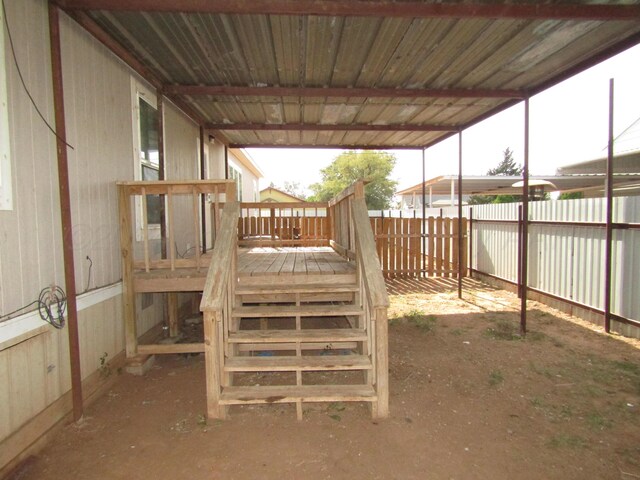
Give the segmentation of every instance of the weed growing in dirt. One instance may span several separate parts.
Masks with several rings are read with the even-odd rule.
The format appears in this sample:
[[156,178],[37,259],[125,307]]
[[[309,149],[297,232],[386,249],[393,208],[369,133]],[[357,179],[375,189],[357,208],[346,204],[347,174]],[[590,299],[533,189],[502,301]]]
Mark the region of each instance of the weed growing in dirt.
[[504,377],[500,370],[495,370],[491,372],[490,371],[488,382],[490,386],[496,386],[500,384],[504,381]]
[[437,319],[434,315],[425,315],[422,311],[414,309],[404,315],[408,322],[416,326],[420,330],[426,333],[432,331],[436,323]]
[[110,376],[112,372],[110,363],[107,361],[108,353],[104,352],[102,356],[99,359],[99,365],[98,369],[100,373],[100,377],[104,379],[109,377]]
[[489,338],[500,340],[519,340],[523,338],[520,336],[516,327],[513,323],[505,319],[500,319],[496,321],[494,326],[489,328],[485,330],[484,335]]
[[610,419],[604,416],[597,412],[590,412],[585,418],[586,421],[589,427],[594,430],[601,431],[612,427],[613,423]]
[[582,437],[575,435],[563,434],[559,434],[552,437],[547,444],[548,447],[556,449],[559,448],[569,448],[580,449],[586,447],[586,441]]

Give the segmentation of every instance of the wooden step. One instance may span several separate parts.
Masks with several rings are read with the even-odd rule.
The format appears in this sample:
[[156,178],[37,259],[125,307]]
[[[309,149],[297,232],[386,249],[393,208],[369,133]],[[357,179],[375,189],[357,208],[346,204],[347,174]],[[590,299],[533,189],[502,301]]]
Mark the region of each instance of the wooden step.
[[232,343],[294,343],[298,342],[303,343],[317,343],[348,342],[367,341],[367,333],[362,329],[339,329],[318,329],[296,330],[242,330],[235,332],[229,332],[228,342]]
[[232,317],[257,318],[294,317],[298,316],[302,317],[319,316],[358,316],[363,314],[362,310],[357,306],[351,305],[306,305],[300,306],[286,305],[284,306],[249,306],[235,307],[232,312]]
[[285,371],[327,371],[350,370],[369,370],[373,367],[368,357],[361,355],[349,354],[351,355],[323,355],[305,356],[241,357],[232,357],[225,360],[224,370],[228,372],[262,372]]
[[284,386],[241,386],[223,387],[220,399],[220,405],[290,403],[299,401],[308,402],[366,401],[372,402],[376,400],[376,394],[372,386],[364,385],[288,385]]
[[269,284],[243,285],[239,285],[236,290],[237,295],[289,294],[320,293],[349,293],[358,291],[358,287],[354,284],[334,284],[328,283],[306,284],[275,284],[271,283]]

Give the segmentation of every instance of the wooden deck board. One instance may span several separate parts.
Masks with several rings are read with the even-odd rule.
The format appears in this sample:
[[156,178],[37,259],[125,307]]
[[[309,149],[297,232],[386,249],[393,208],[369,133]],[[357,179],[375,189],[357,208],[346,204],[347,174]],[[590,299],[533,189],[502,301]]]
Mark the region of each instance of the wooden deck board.
[[283,247],[277,248],[258,247],[239,250],[239,266],[238,270],[240,276],[281,275],[318,275],[349,274],[355,272],[355,266],[345,260],[329,247]]

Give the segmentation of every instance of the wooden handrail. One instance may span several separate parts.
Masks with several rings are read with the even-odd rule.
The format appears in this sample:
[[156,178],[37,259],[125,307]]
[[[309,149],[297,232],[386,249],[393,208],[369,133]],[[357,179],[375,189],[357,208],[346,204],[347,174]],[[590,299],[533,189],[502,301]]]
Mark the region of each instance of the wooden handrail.
[[[129,181],[117,182],[117,185],[125,190],[128,195],[141,195],[144,188],[146,195],[150,195],[167,194],[170,190],[174,194],[192,194],[195,190],[195,193],[202,194],[225,193],[235,201],[236,195],[235,182],[232,180],[188,180],[184,181]],[[231,198],[226,199],[231,201]]]
[[218,311],[223,309],[226,290],[231,272],[234,258],[236,254],[237,236],[237,227],[240,210],[240,203],[235,202],[226,202],[222,212],[221,224],[216,240],[200,306],[200,311]]
[[352,205],[352,214],[355,236],[357,258],[361,265],[364,284],[367,291],[367,297],[370,299],[372,308],[389,307],[389,300],[384,279],[377,254],[375,241],[369,220],[367,207],[364,198],[354,198]]

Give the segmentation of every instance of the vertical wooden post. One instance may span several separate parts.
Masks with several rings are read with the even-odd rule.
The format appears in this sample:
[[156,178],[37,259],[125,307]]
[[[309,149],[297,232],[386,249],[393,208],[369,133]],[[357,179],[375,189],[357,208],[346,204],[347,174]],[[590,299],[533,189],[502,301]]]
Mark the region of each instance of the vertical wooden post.
[[372,312],[375,322],[375,333],[376,377],[376,385],[377,401],[373,413],[376,418],[386,418],[389,414],[389,380],[388,376],[389,368],[388,329],[387,308],[379,307]]
[[64,271],[67,302],[67,325],[69,341],[73,415],[74,421],[79,421],[83,414],[82,384],[76,296],[75,266],[73,252],[73,225],[71,209],[68,162],[66,138],[66,124],[64,106],[64,94],[60,37],[59,11],[57,6],[50,1],[48,7],[49,19],[53,96],[55,117],[58,181],[62,230]]
[[200,232],[199,209],[199,203],[198,194],[194,186],[192,186],[192,198],[193,206],[194,226],[195,246],[196,270],[200,271],[201,251],[201,247],[200,240],[201,242]]
[[208,418],[215,419],[224,419],[226,416],[226,408],[220,405],[221,385],[221,376],[222,366],[220,363],[220,354],[222,347],[218,333],[219,327],[222,320],[222,312],[219,311],[215,312],[205,311],[203,320],[204,332],[204,341],[206,372],[207,410]]
[[143,236],[144,259],[145,263],[145,271],[148,273],[150,269],[149,252],[149,246],[148,223],[148,208],[147,201],[146,188],[142,186],[141,192],[142,214]]
[[123,309],[125,328],[125,346],[127,359],[137,355],[137,334],[135,300],[135,294],[133,282],[133,248],[132,217],[131,212],[130,197],[126,186],[120,185],[118,188],[118,196],[120,223],[120,237],[122,264],[123,298]]
[[606,184],[605,188],[606,194],[606,232],[605,255],[605,281],[604,304],[604,327],[606,333],[610,333],[611,319],[611,301],[612,279],[612,252],[613,230],[612,226],[613,214],[613,150],[614,142],[613,131],[614,109],[614,78],[610,79],[609,98],[609,114],[608,151],[606,167]]
[[168,292],[167,295],[168,319],[169,323],[169,337],[173,338],[179,336],[179,330],[178,319],[179,315],[178,306],[178,292]]
[[[159,164],[158,179],[163,182],[166,178],[165,158],[164,137],[164,98],[161,91],[158,89],[156,102],[158,119],[157,118],[158,141],[158,160]],[[160,197],[160,224],[161,246],[161,254],[162,258],[167,258],[168,253],[167,249],[172,247],[167,245],[167,241],[165,204],[165,196],[161,194]]]
[[173,201],[173,191],[170,185],[168,192],[168,208],[167,223],[167,227],[169,231],[169,244],[167,245],[168,249],[171,270],[174,271],[175,269],[175,234],[173,214],[174,214]]

